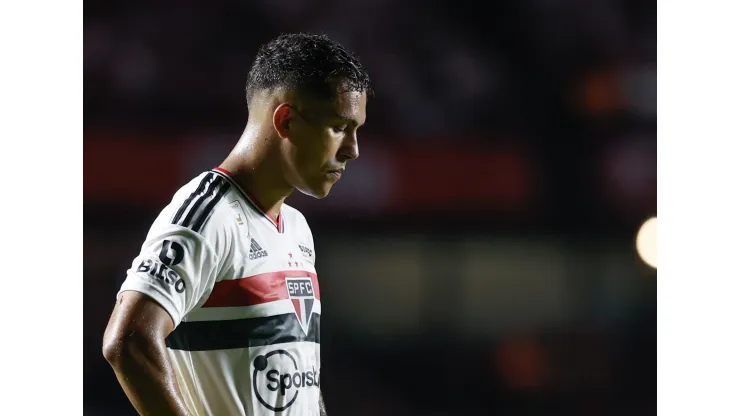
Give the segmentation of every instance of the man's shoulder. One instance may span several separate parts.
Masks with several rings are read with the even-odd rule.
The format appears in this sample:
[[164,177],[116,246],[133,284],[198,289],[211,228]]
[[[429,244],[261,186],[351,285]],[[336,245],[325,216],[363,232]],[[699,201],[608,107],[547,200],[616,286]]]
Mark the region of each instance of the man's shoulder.
[[229,195],[232,191],[232,184],[220,175],[210,171],[206,171],[194,177],[175,192],[170,202],[161,212],[155,222],[155,228],[168,227],[173,226],[186,228],[198,234],[204,234],[215,228],[222,228],[230,223],[233,216],[232,211],[228,206]]
[[222,188],[226,194],[232,187],[232,183],[223,176],[212,170],[207,170],[193,177],[176,190],[171,199],[170,205],[178,205],[188,200],[192,200],[201,195],[216,195]]

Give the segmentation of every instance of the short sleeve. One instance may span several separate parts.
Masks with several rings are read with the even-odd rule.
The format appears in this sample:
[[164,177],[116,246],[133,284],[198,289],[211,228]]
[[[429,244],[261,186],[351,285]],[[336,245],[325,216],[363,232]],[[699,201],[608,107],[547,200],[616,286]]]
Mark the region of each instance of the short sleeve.
[[219,258],[212,245],[201,235],[189,229],[175,225],[170,225],[155,233],[151,233],[138,256],[134,259],[119,293],[126,291],[136,291],[148,295],[160,304],[171,316],[175,325],[179,324],[184,316],[196,306],[201,297],[213,287],[218,271]]
[[227,219],[231,219],[222,202],[230,187],[227,180],[212,172],[207,172],[194,179],[175,194],[171,203],[163,209],[151,227],[140,252],[134,259],[119,292],[136,291],[148,295],[161,305],[171,316],[176,327],[210,292],[228,255],[233,230],[227,226]]

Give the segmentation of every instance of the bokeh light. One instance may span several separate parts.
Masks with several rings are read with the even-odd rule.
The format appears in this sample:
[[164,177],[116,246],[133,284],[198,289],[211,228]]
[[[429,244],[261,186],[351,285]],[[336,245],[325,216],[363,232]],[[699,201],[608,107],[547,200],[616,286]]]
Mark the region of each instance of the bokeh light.
[[636,240],[636,247],[639,255],[644,262],[650,266],[657,269],[657,217],[651,217],[643,223],[638,232]]

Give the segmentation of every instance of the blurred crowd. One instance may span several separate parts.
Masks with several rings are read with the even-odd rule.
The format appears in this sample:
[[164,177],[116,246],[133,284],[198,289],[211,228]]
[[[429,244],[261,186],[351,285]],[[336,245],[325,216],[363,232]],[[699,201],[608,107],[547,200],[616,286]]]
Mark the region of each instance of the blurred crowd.
[[[530,208],[545,213],[548,224],[599,229],[606,224],[633,225],[654,205],[656,104],[655,4],[633,0],[510,0],[481,5],[470,1],[443,1],[265,0],[261,1],[178,2],[176,8],[168,2],[91,2],[85,7],[84,54],[86,141],[102,141],[119,135],[167,143],[189,138],[207,147],[220,140],[233,144],[247,119],[244,87],[248,70],[258,46],[284,31],[310,31],[327,33],[356,52],[372,76],[376,93],[368,108],[368,122],[360,134],[361,146],[384,146],[399,157],[413,160],[416,153],[432,143],[441,143],[445,149],[467,149],[478,154],[491,147],[505,147],[531,175],[543,178],[536,201],[544,206]],[[591,196],[600,192],[606,194],[596,203]],[[620,212],[606,217],[605,212]]]
[[532,140],[546,140],[541,133],[562,117],[610,115],[634,126],[649,127],[655,112],[655,4],[634,0],[511,0],[482,5],[469,0],[451,1],[276,0],[201,2],[189,0],[172,5],[168,2],[87,2],[85,6],[84,53],[86,122],[100,123],[123,118],[127,125],[168,124],[184,128],[233,122],[245,119],[244,90],[246,74],[257,47],[283,31],[325,32],[355,51],[372,75],[377,96],[369,108],[372,121],[366,128],[399,134],[392,139],[411,139],[441,132],[460,134],[474,130],[514,130]]

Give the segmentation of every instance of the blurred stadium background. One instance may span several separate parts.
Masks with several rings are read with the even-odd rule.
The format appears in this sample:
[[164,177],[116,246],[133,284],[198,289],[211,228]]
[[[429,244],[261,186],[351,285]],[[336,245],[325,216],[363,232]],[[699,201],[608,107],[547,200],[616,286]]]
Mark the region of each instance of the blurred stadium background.
[[360,135],[361,155],[325,201],[314,201],[296,193],[287,201],[303,211],[313,228],[326,314],[322,318],[322,388],[331,415],[642,415],[656,412],[656,271],[641,259],[635,246],[639,226],[656,214],[656,4],[638,0],[503,0],[479,5],[472,1],[324,0],[184,1],[176,2],[86,1],[84,15],[84,377],[85,415],[134,415],[101,353],[101,339],[117,290],[154,217],[176,189],[194,175],[219,163],[237,140],[247,119],[243,88],[257,46],[284,31],[325,32],[355,51],[372,75],[377,95],[368,105],[368,121]]

